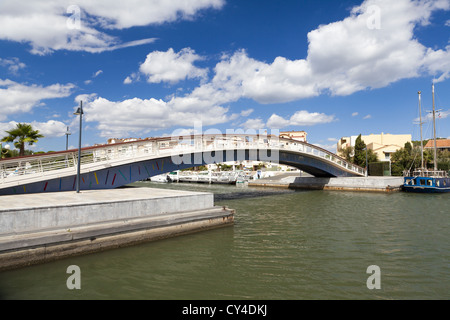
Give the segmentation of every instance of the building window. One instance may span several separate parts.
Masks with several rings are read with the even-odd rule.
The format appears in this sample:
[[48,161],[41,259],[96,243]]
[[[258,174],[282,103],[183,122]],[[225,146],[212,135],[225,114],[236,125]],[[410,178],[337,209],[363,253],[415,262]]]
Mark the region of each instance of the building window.
[[390,160],[390,153],[385,153],[385,160]]

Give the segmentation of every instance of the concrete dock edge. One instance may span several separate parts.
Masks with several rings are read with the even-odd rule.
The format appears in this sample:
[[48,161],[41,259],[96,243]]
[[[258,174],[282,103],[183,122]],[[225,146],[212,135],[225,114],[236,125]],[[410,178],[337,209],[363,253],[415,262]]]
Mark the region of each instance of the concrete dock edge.
[[402,190],[403,182],[403,177],[338,177],[334,178],[302,177],[292,175],[290,176],[286,176],[257,180],[249,182],[249,186],[260,187],[275,187],[306,190],[322,190],[345,191],[378,192],[394,192]]
[[[152,196],[146,196],[143,192],[150,193],[149,187],[142,190],[137,189],[117,191],[111,190],[95,191],[83,196],[62,193],[59,197],[40,195],[32,195],[33,199],[26,199],[22,194],[20,199],[16,196],[15,201],[40,200],[45,202],[45,208],[39,214],[44,216],[37,220],[32,216],[36,214],[36,208],[23,208],[23,204],[19,204],[23,209],[15,208],[12,212],[18,214],[25,210],[19,221],[12,221],[5,223],[5,217],[11,220],[11,210],[3,208],[0,212],[0,217],[5,225],[9,226],[14,225],[16,229],[4,229],[0,236],[0,270],[6,270],[38,264],[78,255],[86,254],[143,243],[196,232],[233,225],[235,211],[226,207],[214,206],[211,194],[206,193],[180,192],[172,190],[154,192]],[[67,212],[61,209],[66,206],[62,203],[70,199],[78,200],[70,202],[69,213],[76,215],[87,210],[90,215],[97,215],[101,218],[94,222],[88,223],[84,220],[75,221],[58,216],[58,212],[65,217]],[[52,225],[51,218],[65,221],[63,226],[43,227],[42,220]],[[146,212],[129,212],[136,209],[135,202],[139,203],[138,208],[145,208]],[[174,203],[181,200],[181,206],[173,206],[174,210],[170,210],[170,202]],[[166,198],[168,207],[161,208],[161,201]],[[30,228],[32,222],[36,223],[36,228]],[[21,224],[26,225],[26,230],[21,230]],[[1,200],[15,200],[1,197]],[[110,197],[109,201],[105,201],[105,196]],[[24,217],[28,217],[28,221],[23,221]],[[48,201],[51,199],[58,199],[58,201]],[[89,208],[97,208],[91,212]],[[107,209],[104,213],[101,208]],[[98,202],[103,205],[98,207]],[[96,198],[97,202],[92,200]]]

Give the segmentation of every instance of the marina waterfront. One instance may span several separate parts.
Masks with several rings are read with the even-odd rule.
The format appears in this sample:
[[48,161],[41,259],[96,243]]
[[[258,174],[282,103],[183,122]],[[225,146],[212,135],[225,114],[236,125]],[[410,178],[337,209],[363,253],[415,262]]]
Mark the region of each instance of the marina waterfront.
[[[0,273],[0,299],[99,299],[236,300],[366,299],[450,299],[450,238],[449,199],[447,194],[412,194],[400,192],[388,193],[328,191],[295,191],[286,189],[254,188],[246,186],[195,184],[161,184],[149,182],[140,182],[127,186],[176,189],[214,193],[216,205],[228,206],[236,210],[234,226],[228,227],[87,255],[73,257],[57,261]],[[80,268],[81,289],[68,289],[67,282],[70,275],[66,268],[74,265]],[[371,266],[378,266],[380,289],[369,289],[367,283],[372,274],[367,270]]]

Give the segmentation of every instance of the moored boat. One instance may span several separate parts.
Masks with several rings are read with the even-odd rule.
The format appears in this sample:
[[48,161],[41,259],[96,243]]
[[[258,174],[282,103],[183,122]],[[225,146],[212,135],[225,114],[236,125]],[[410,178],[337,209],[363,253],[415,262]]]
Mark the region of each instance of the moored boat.
[[421,101],[421,93],[419,90],[419,106],[420,122],[419,120],[421,136],[421,156],[422,160],[421,164],[421,168],[412,172],[408,171],[404,173],[404,179],[403,190],[408,192],[427,193],[443,193],[450,192],[450,179],[447,172],[442,170],[437,170],[437,151],[435,117],[434,88],[434,84],[432,85],[433,107],[433,120],[434,142],[434,170],[431,170],[424,168],[423,146],[422,132]]
[[450,192],[450,179],[445,171],[423,170],[418,170],[404,177],[404,183],[403,187],[404,191],[410,192],[427,193],[441,193]]

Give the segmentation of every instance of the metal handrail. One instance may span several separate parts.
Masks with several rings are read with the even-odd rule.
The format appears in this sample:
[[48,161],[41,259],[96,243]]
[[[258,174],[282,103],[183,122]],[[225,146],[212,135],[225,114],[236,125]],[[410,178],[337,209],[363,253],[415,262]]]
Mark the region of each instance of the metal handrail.
[[[200,135],[144,139],[130,142],[100,145],[81,149],[81,166],[92,164],[109,164],[117,161],[144,157],[148,158],[198,152],[228,150],[257,149],[288,150],[303,153],[326,160],[344,169],[361,175],[365,175],[365,170],[324,149],[307,143],[269,135],[255,135],[234,134],[230,135]],[[78,150],[64,151],[6,159],[0,160],[0,185],[15,177],[34,174],[42,176],[49,172],[53,172],[64,169],[76,173]]]

